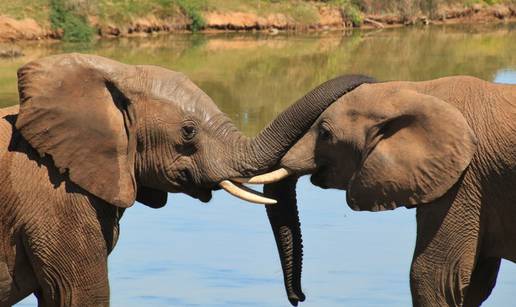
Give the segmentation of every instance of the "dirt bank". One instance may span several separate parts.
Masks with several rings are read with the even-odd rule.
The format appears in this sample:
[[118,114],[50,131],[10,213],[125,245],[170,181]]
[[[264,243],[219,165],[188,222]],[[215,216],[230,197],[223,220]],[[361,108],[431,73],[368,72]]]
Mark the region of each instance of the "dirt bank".
[[[474,23],[478,24],[485,23],[516,22],[516,5],[496,5],[490,6],[474,5],[468,8],[454,7],[448,7],[438,10],[433,17],[421,14],[409,18],[394,14],[363,14],[361,23],[357,24],[352,21],[340,9],[321,5],[317,9],[316,22],[301,22],[292,16],[282,13],[259,14],[252,12],[221,12],[215,11],[202,13],[205,23],[203,31],[268,31],[274,33],[278,31],[302,31],[335,30],[350,28],[378,28],[419,24],[441,24]],[[109,26],[96,26],[101,36],[125,36],[147,34],[156,32],[185,31],[189,30],[189,20],[186,16],[170,20],[162,20],[152,17],[150,18],[141,18],[125,27]]]
[[273,13],[261,16],[255,13],[237,12],[209,12],[204,15],[207,29],[226,30],[265,30],[269,29],[286,30],[326,29],[329,28],[343,28],[351,26],[343,15],[339,9],[327,7],[319,7],[316,18],[317,22],[310,23],[300,22],[291,16],[281,13]]
[[21,20],[17,20],[13,18],[6,16],[0,16],[0,42],[4,41],[33,40],[37,40],[49,38],[54,36],[54,33],[48,29],[45,29],[38,24],[35,20],[29,18]]
[[373,27],[396,26],[418,24],[481,24],[488,23],[511,22],[516,21],[516,5],[495,5],[491,6],[473,5],[470,7],[447,7],[437,10],[432,17],[422,14],[407,18],[397,15],[382,14],[378,15],[368,15],[364,18],[365,24]]
[[[421,14],[410,17],[405,17],[398,14],[362,14],[359,22],[350,19],[345,12],[337,8],[318,4],[310,21],[302,21],[286,13],[276,13],[260,14],[253,12],[227,11],[213,11],[203,12],[204,25],[202,31],[247,31],[251,30],[275,32],[283,30],[292,31],[302,31],[335,30],[355,27],[368,28],[378,28],[419,24],[475,23],[510,22],[516,21],[516,4],[501,4],[492,6],[476,5],[468,7],[447,7],[439,9],[431,16]],[[179,15],[174,17],[162,18],[151,16],[137,18],[123,25],[112,23],[100,23],[97,17],[93,16],[88,17],[89,22],[100,37],[143,35],[161,32],[188,31],[191,23],[188,17]],[[43,26],[30,18],[19,20],[6,16],[0,16],[0,42],[12,42],[22,40],[35,40],[55,38],[59,39],[62,34],[59,30],[53,31],[47,26]]]

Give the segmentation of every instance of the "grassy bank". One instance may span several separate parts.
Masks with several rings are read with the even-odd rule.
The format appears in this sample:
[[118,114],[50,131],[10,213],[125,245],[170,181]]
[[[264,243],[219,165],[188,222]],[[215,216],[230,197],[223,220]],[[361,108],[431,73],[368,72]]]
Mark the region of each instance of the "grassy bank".
[[[451,19],[471,19],[476,16],[479,21],[486,23],[486,19],[504,20],[516,17],[516,0],[322,0],[316,1],[294,0],[62,0],[10,0],[0,2],[0,16],[11,18],[15,20],[32,19],[50,36],[69,41],[90,41],[95,35],[108,36],[122,36],[140,33],[181,30],[197,31],[217,29],[222,30],[261,30],[265,29],[294,30],[305,30],[369,26],[376,27],[422,23],[442,22]],[[11,28],[22,27],[13,22]],[[2,30],[0,21],[0,41],[2,38]]]

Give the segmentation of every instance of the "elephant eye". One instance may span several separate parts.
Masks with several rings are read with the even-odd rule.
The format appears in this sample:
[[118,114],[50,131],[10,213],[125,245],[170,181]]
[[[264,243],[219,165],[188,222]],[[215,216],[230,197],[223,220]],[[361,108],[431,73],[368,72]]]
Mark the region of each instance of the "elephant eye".
[[185,141],[191,141],[195,136],[197,132],[197,130],[196,126],[192,123],[185,123],[181,129],[182,136]]
[[326,141],[330,139],[331,137],[331,131],[329,127],[328,127],[326,123],[321,123],[323,124],[319,125],[319,131],[318,136],[320,140]]
[[179,171],[179,178],[183,183],[187,183],[192,181],[192,177],[191,174],[188,169],[183,169]]

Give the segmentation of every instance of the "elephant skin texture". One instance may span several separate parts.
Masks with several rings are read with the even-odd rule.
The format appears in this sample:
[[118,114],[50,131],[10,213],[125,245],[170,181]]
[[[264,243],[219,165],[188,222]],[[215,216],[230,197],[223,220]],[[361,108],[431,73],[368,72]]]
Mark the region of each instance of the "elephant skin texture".
[[159,67],[146,65],[128,65],[97,56],[77,54],[65,54],[40,59],[29,63],[18,70],[20,105],[0,109],[0,255],[0,306],[10,306],[32,293],[36,295],[39,306],[109,306],[107,256],[115,246],[119,235],[119,221],[124,211],[137,201],[153,208],[165,206],[168,193],[185,193],[204,202],[210,201],[212,190],[234,178],[258,175],[271,169],[289,149],[310,128],[321,112],[337,99],[360,84],[363,79],[344,76],[329,81],[316,88],[282,113],[253,139],[243,136],[207,95],[182,74]]
[[[516,86],[492,83],[468,76],[453,76],[422,82],[387,82],[362,85],[340,98],[324,112],[300,141],[294,145],[282,159],[279,165],[295,177],[310,173],[312,183],[320,187],[346,190],[347,203],[353,210],[376,211],[390,210],[401,206],[416,207],[417,237],[410,275],[411,292],[414,306],[479,306],[490,294],[494,286],[502,258],[516,262],[516,143]],[[300,285],[302,249],[295,199],[294,185],[280,181],[265,186],[266,195],[284,194],[277,206],[266,209],[279,211],[282,207],[283,223],[277,223],[278,218],[270,219],[273,229],[292,228],[289,238],[275,237],[280,241],[296,242],[300,246],[279,247],[281,259],[294,259],[293,270],[285,274],[285,283]]]

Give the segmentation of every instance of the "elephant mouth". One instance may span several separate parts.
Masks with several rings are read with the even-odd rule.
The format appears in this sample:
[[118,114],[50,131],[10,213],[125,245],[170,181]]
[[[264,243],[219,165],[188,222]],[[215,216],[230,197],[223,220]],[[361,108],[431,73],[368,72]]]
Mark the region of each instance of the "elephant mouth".
[[195,198],[196,198],[202,202],[206,203],[210,201],[212,198],[212,192],[209,190],[204,190],[198,193],[197,194]]
[[212,191],[209,189],[195,189],[197,190],[193,190],[185,191],[183,192],[191,197],[201,201],[202,202],[206,203],[210,201],[212,198]]
[[312,175],[310,178],[311,183],[314,185],[319,187],[323,189],[328,189],[329,187],[325,182],[326,175],[327,171],[327,168],[324,166],[320,166]]
[[195,187],[184,190],[185,189],[173,191],[177,193],[183,192],[193,198],[197,199],[205,203],[209,202],[212,198],[212,191],[217,190],[223,189],[231,195],[250,203],[269,205],[278,203],[273,199],[267,197],[261,193],[253,190],[241,184],[236,180],[223,180],[216,185],[209,185],[209,188],[201,187]]

